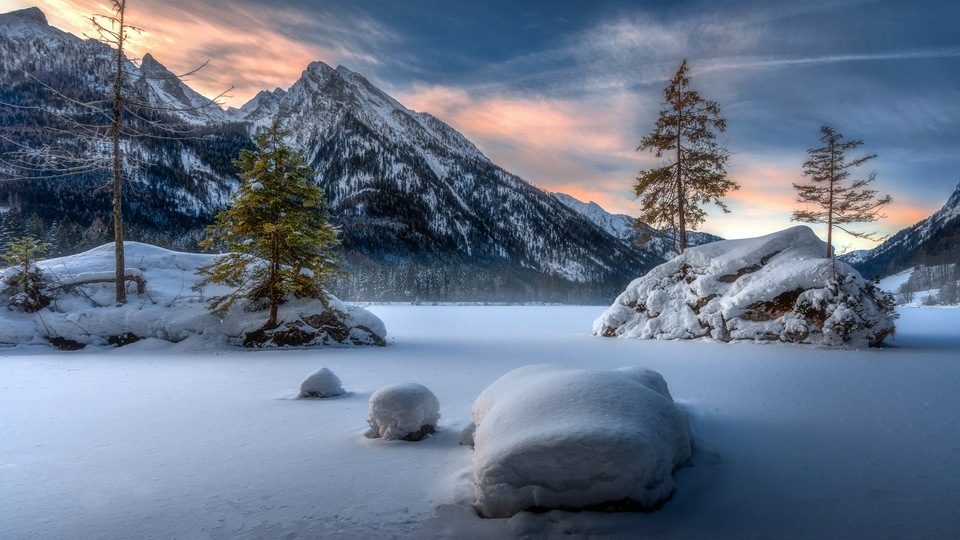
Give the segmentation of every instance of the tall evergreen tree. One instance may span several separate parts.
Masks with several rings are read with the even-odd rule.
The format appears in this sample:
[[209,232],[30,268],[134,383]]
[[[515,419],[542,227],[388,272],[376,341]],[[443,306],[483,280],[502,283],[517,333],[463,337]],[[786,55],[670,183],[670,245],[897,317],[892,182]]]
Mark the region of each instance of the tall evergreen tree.
[[885,217],[880,212],[881,207],[893,201],[889,195],[877,199],[877,191],[867,187],[876,178],[876,172],[871,172],[866,179],[858,179],[847,182],[852,170],[877,156],[873,154],[847,161],[846,152],[862,146],[863,140],[842,141],[844,136],[826,125],[820,129],[822,147],[807,150],[810,157],[804,164],[803,176],[809,177],[811,183],[802,185],[794,183],[793,187],[798,191],[797,202],[814,205],[814,209],[794,210],[791,220],[812,223],[825,223],[827,227],[827,247],[826,258],[833,258],[832,234],[835,227],[857,238],[879,240],[875,233],[865,233],[851,230],[843,226],[852,223],[872,222]]
[[291,295],[300,298],[318,298],[326,305],[328,296],[324,288],[329,279],[339,272],[339,258],[334,249],[338,242],[336,229],[329,223],[324,192],[312,178],[314,173],[307,165],[302,154],[293,150],[284,142],[285,133],[276,121],[272,127],[253,136],[259,151],[244,150],[235,162],[243,182],[226,209],[217,216],[215,223],[208,228],[209,235],[200,246],[225,245],[229,253],[218,258],[210,265],[199,270],[211,282],[236,288],[232,293],[212,299],[211,309],[222,316],[236,301],[246,301],[246,308],[252,311],[269,307],[269,317],[263,328],[272,329],[278,326],[278,307]]
[[657,158],[667,157],[667,163],[660,167],[642,171],[637,178],[635,193],[640,199],[643,207],[638,224],[652,225],[661,228],[668,227],[677,232],[678,245],[674,248],[681,254],[686,248],[686,231],[698,229],[707,215],[700,205],[712,201],[725,212],[730,212],[721,199],[728,191],[738,189],[739,185],[728,178],[725,169],[729,153],[716,140],[716,133],[725,131],[726,123],[720,115],[719,104],[703,99],[698,92],[690,88],[687,63],[685,59],[664,91],[665,100],[654,129],[650,134],[643,138],[637,150],[653,151]]

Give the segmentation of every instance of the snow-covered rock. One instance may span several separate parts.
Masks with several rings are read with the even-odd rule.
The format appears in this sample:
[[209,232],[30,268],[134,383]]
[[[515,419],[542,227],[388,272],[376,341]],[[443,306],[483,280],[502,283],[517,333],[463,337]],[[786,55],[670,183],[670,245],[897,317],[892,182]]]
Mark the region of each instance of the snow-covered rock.
[[472,465],[477,510],[485,517],[508,517],[527,509],[610,509],[651,510],[668,500],[674,489],[672,474],[691,455],[691,437],[687,419],[674,403],[659,373],[635,366],[613,370],[578,369],[554,365],[532,365],[513,370],[494,382],[478,396],[472,408],[473,423],[464,430],[462,441],[475,447]]
[[438,398],[427,388],[417,383],[397,383],[380,388],[370,397],[368,422],[370,429],[367,434],[370,438],[400,439],[410,441],[418,441],[435,431],[440,417]]
[[345,393],[340,379],[329,369],[325,367],[317,370],[306,377],[301,383],[299,393],[299,398],[323,398],[339,396]]
[[[209,298],[229,292],[226,286],[208,285],[199,293],[192,289],[200,279],[196,269],[209,264],[216,255],[177,252],[138,242],[125,242],[126,274],[128,280],[127,303],[116,307],[113,274],[115,255],[112,243],[76,255],[42,261],[36,264],[43,274],[46,292],[52,299],[48,306],[35,313],[0,311],[0,344],[52,343],[65,347],[130,343],[135,338],[156,338],[175,343],[189,339],[229,344],[282,345],[383,345],[386,332],[383,322],[367,310],[346,304],[332,296],[327,309],[320,300],[291,298],[279,307],[278,318],[282,325],[266,333],[259,331],[267,318],[267,311],[251,312],[235,307],[221,320],[208,310]],[[13,290],[0,291],[0,302],[5,302]]]
[[719,340],[770,340],[832,346],[848,344],[856,347],[881,345],[885,337],[894,332],[893,300],[846,263],[823,258],[826,246],[807,226],[799,226],[758,238],[722,241],[692,248],[633,282],[594,323],[594,334],[610,337],[672,339],[713,338]]

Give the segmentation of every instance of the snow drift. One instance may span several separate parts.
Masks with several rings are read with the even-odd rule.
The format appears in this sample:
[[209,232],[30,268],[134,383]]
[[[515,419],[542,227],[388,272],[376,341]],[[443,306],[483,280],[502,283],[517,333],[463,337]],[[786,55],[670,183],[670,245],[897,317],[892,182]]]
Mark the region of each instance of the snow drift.
[[[86,345],[125,344],[145,338],[155,338],[178,343],[189,338],[238,345],[263,325],[267,318],[266,312],[247,312],[238,307],[231,309],[222,320],[207,309],[210,296],[226,294],[229,288],[210,284],[201,292],[194,292],[193,287],[200,279],[195,269],[208,264],[216,255],[183,253],[135,242],[125,242],[126,274],[131,281],[127,304],[115,307],[114,268],[114,245],[108,244],[76,255],[42,261],[35,265],[43,272],[44,288],[51,299],[50,305],[34,314],[0,309],[0,344],[51,343],[66,348],[79,348]],[[280,326],[272,334],[299,337],[298,345],[383,345],[386,331],[381,320],[366,310],[346,304],[331,296],[328,310],[319,300],[291,299],[279,307]],[[6,304],[16,292],[5,285],[16,270],[9,268],[4,271],[0,289],[0,301]],[[277,340],[269,343],[277,345],[283,344]]]
[[534,365],[512,370],[479,394],[472,408],[473,423],[464,430],[462,442],[475,447],[472,465],[477,510],[485,517],[508,517],[529,508],[558,509],[652,510],[669,498],[674,488],[672,474],[691,454],[691,439],[688,421],[673,402],[663,378],[654,371],[636,367],[607,370],[577,369],[554,365]]
[[722,241],[695,247],[635,280],[594,323],[594,334],[609,337],[666,339],[689,339],[707,337],[723,341],[738,340],[768,340],[832,346],[845,345],[878,347],[894,330],[893,300],[846,263],[823,258],[826,246],[807,226],[798,226],[766,236],[751,239]]

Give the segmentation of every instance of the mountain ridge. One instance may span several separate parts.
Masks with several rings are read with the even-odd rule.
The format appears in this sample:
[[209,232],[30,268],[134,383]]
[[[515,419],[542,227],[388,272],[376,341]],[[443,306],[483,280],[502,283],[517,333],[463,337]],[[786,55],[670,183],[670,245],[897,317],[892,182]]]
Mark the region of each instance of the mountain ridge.
[[911,226],[904,228],[851,264],[867,277],[887,277],[916,265],[933,265],[960,262],[960,183],[943,206],[927,218]]

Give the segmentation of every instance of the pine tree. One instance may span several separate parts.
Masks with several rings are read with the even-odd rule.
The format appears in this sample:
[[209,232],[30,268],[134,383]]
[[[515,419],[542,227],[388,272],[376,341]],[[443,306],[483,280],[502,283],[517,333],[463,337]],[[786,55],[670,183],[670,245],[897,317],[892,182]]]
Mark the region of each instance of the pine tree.
[[833,258],[832,234],[835,227],[857,238],[877,240],[876,234],[853,231],[843,226],[852,223],[872,222],[885,217],[880,212],[881,207],[893,201],[889,195],[877,199],[877,191],[866,187],[875,180],[876,172],[871,172],[866,179],[857,179],[846,184],[852,170],[877,156],[873,154],[847,161],[846,152],[862,146],[863,140],[843,141],[843,135],[824,125],[820,131],[820,142],[825,146],[806,150],[811,157],[804,164],[804,176],[809,177],[811,184],[792,184],[798,192],[797,202],[814,205],[816,209],[794,210],[791,220],[819,224],[824,222],[827,226],[827,247],[826,258]]
[[276,121],[272,127],[253,136],[259,151],[244,150],[235,162],[243,182],[227,208],[218,215],[201,246],[225,245],[229,252],[199,270],[207,281],[236,288],[232,293],[212,299],[211,309],[221,316],[236,302],[243,300],[250,311],[269,307],[269,317],[262,329],[278,327],[278,307],[291,295],[298,298],[317,298],[327,305],[328,295],[324,289],[326,282],[339,272],[339,258],[333,251],[338,242],[336,229],[328,222],[324,191],[312,180],[314,172],[307,166],[302,154],[291,149],[284,141],[285,133]]
[[700,205],[712,201],[725,212],[730,212],[721,199],[728,191],[739,189],[739,185],[728,178],[725,169],[729,154],[716,140],[716,133],[725,131],[726,123],[720,116],[719,104],[705,100],[696,91],[691,89],[686,59],[664,91],[665,101],[653,131],[643,139],[637,150],[653,151],[657,158],[668,156],[668,163],[664,166],[643,171],[638,175],[635,192],[643,207],[637,226],[649,224],[661,228],[668,227],[676,231],[679,246],[674,248],[681,254],[686,248],[686,231],[698,229],[707,215]]
[[6,245],[6,252],[1,259],[7,264],[12,266],[16,271],[11,277],[6,280],[6,284],[18,292],[11,296],[11,306],[27,312],[35,312],[47,306],[51,299],[44,293],[42,279],[42,271],[34,264],[40,260],[39,256],[48,250],[50,245],[46,243],[41,243],[29,236],[25,236]]

